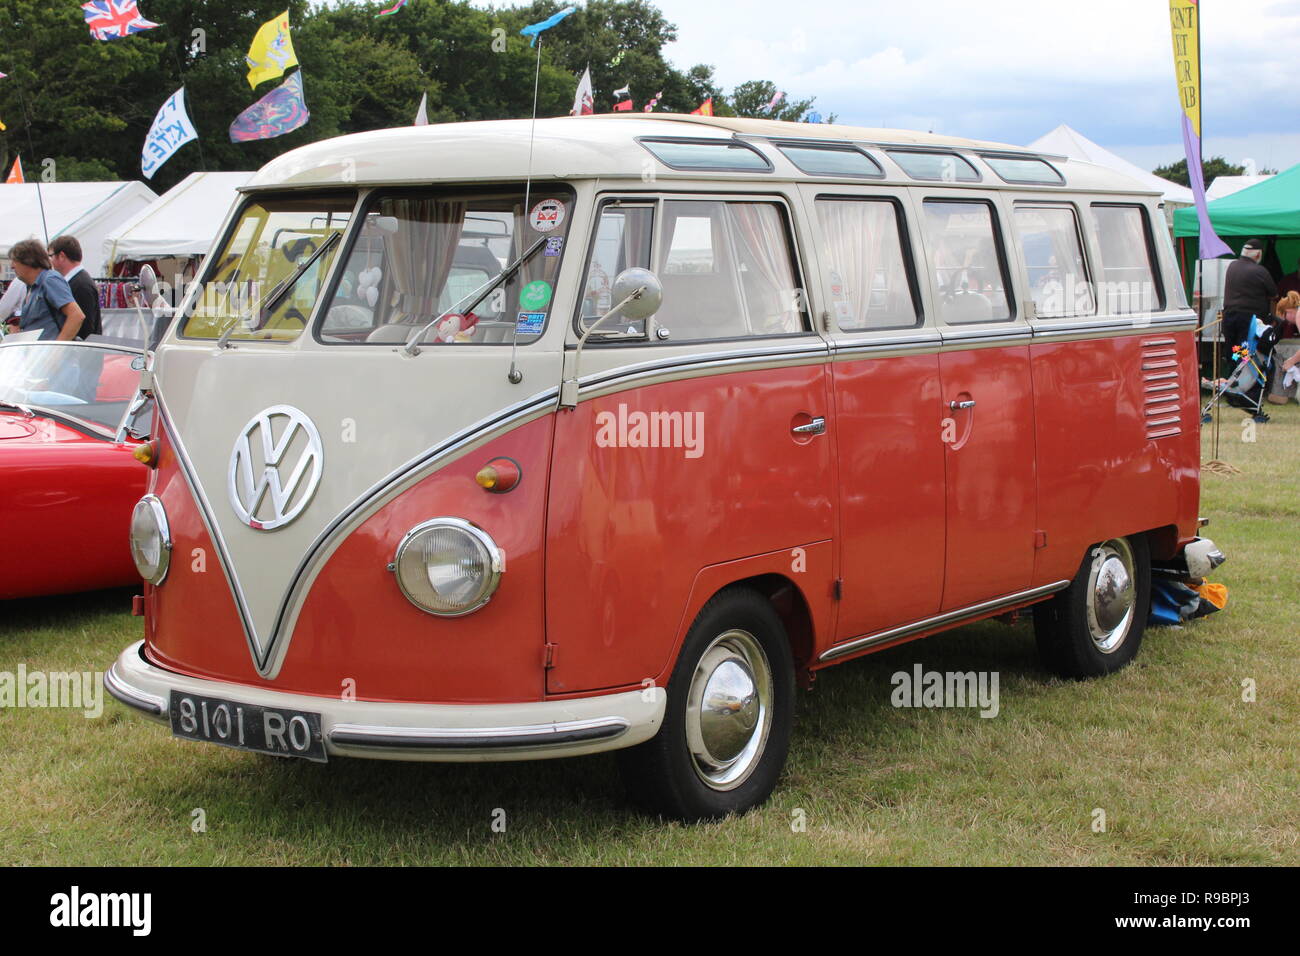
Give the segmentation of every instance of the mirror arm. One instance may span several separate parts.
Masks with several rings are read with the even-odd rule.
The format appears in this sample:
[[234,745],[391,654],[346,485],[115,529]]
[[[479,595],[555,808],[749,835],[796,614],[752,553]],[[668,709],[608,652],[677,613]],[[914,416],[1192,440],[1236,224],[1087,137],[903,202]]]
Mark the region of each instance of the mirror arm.
[[[582,350],[588,338],[603,322],[619,313],[632,301],[641,297],[646,292],[646,286],[640,286],[587,328],[580,337],[574,355],[573,375],[562,382],[560,401],[560,408],[575,409],[578,399],[578,383]],[[647,333],[650,325],[647,324]]]

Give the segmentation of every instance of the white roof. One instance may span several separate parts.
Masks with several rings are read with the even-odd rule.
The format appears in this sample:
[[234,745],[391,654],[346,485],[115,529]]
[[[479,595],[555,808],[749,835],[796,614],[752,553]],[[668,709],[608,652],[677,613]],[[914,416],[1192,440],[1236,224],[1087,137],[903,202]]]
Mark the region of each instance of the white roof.
[[1206,189],[1206,201],[1211,201],[1234,193],[1250,187],[1271,178],[1273,174],[1257,174],[1255,175],[1225,176],[1217,176]]
[[231,206],[238,197],[238,190],[255,174],[242,171],[238,172],[194,172],[134,216],[118,225],[104,239],[101,250],[106,264],[124,260],[148,260],[169,257],[203,256],[208,251]]
[[[796,139],[852,142],[870,146],[926,146],[975,152],[1001,151],[1024,155],[1035,151],[1021,147],[911,131],[674,114],[621,113],[579,117],[541,118],[534,124],[528,119],[401,127],[347,135],[302,146],[271,161],[249,180],[248,189],[271,187],[343,187],[354,184],[416,184],[443,181],[520,181],[530,168],[534,179],[640,179],[653,158],[636,140],[647,136],[730,141],[737,137],[753,142]],[[1162,192],[1091,163],[1057,162],[1072,188]],[[753,171],[677,171],[663,165],[651,166],[657,179],[753,180]],[[773,148],[763,149],[775,165],[774,179],[809,179]],[[899,170],[889,175],[908,181]]]
[[[64,234],[76,237],[83,249],[83,266],[93,276],[102,277],[104,264],[102,249],[104,237],[121,223],[149,205],[157,198],[154,192],[139,181],[117,182],[59,182],[38,184],[34,183],[0,184],[0,257],[6,257],[13,244],[24,239],[35,238],[45,241]],[[44,229],[42,225],[42,206],[44,211]]]
[[1160,192],[1166,202],[1191,205],[1195,198],[1189,188],[1157,176],[1128,161],[1093,142],[1069,126],[1063,124],[1029,144],[1028,148],[1035,151],[1057,154],[1103,166],[1135,180],[1148,190]]

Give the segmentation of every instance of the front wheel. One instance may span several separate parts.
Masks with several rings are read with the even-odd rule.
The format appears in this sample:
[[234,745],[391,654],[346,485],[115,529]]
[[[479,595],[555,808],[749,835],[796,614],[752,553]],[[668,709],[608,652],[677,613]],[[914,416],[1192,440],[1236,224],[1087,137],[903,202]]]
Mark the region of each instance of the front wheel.
[[1070,586],[1050,600],[1034,607],[1035,634],[1041,657],[1050,670],[1064,677],[1079,679],[1104,675],[1121,669],[1135,657],[1141,644],[1150,605],[1151,574],[1149,548],[1143,535],[1106,540],[1090,548]]
[[783,626],[768,602],[754,591],[735,589],[718,593],[701,611],[687,635],[667,689],[668,699],[664,723],[654,739],[618,754],[629,796],[649,810],[688,821],[711,819],[748,810],[764,801],[772,792],[787,757],[793,713],[794,675],[790,651]]

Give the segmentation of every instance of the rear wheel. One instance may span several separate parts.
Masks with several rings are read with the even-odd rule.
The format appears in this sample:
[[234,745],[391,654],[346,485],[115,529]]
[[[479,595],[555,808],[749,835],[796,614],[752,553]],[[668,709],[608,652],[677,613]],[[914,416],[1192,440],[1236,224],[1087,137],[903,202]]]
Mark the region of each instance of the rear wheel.
[[1138,654],[1150,606],[1150,557],[1146,538],[1142,536],[1110,539],[1090,548],[1070,586],[1051,600],[1035,606],[1034,621],[1037,644],[1045,665],[1060,676],[1078,679],[1104,675],[1121,669]]
[[783,626],[768,602],[755,592],[738,588],[717,594],[701,611],[687,635],[667,689],[668,701],[663,725],[654,739],[618,754],[629,796],[648,810],[689,821],[714,818],[745,811],[765,801],[774,787],[787,756],[792,720],[794,684],[793,665]]

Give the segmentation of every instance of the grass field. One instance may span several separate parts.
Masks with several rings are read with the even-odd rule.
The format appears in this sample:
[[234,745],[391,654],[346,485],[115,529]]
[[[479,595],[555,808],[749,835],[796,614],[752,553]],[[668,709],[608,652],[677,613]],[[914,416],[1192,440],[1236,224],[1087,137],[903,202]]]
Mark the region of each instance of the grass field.
[[[1180,629],[1149,630],[1138,662],[1112,678],[1078,684],[1053,680],[1038,665],[1028,625],[977,624],[823,672],[813,692],[800,694],[791,761],[770,803],[744,817],[694,828],[647,819],[626,807],[611,756],[499,765],[392,764],[342,759],[325,766],[283,761],[172,739],[164,727],[138,718],[110,699],[98,720],[67,710],[0,709],[0,864],[635,864],[1300,864],[1300,599],[1296,541],[1300,522],[1300,406],[1282,408],[1246,443],[1235,412],[1224,416],[1219,457],[1242,470],[1234,476],[1205,475],[1202,513],[1213,518],[1207,531],[1231,557],[1215,576],[1232,590],[1228,610]],[[141,630],[125,591],[0,604],[0,670],[101,671]],[[889,676],[918,662],[932,670],[994,670],[1000,673],[1000,714],[985,720],[975,710],[895,709]],[[1242,701],[1245,679],[1255,681],[1256,701]],[[1105,832],[1093,829],[1098,808],[1106,813]],[[194,833],[195,811],[201,810],[207,830]]]

